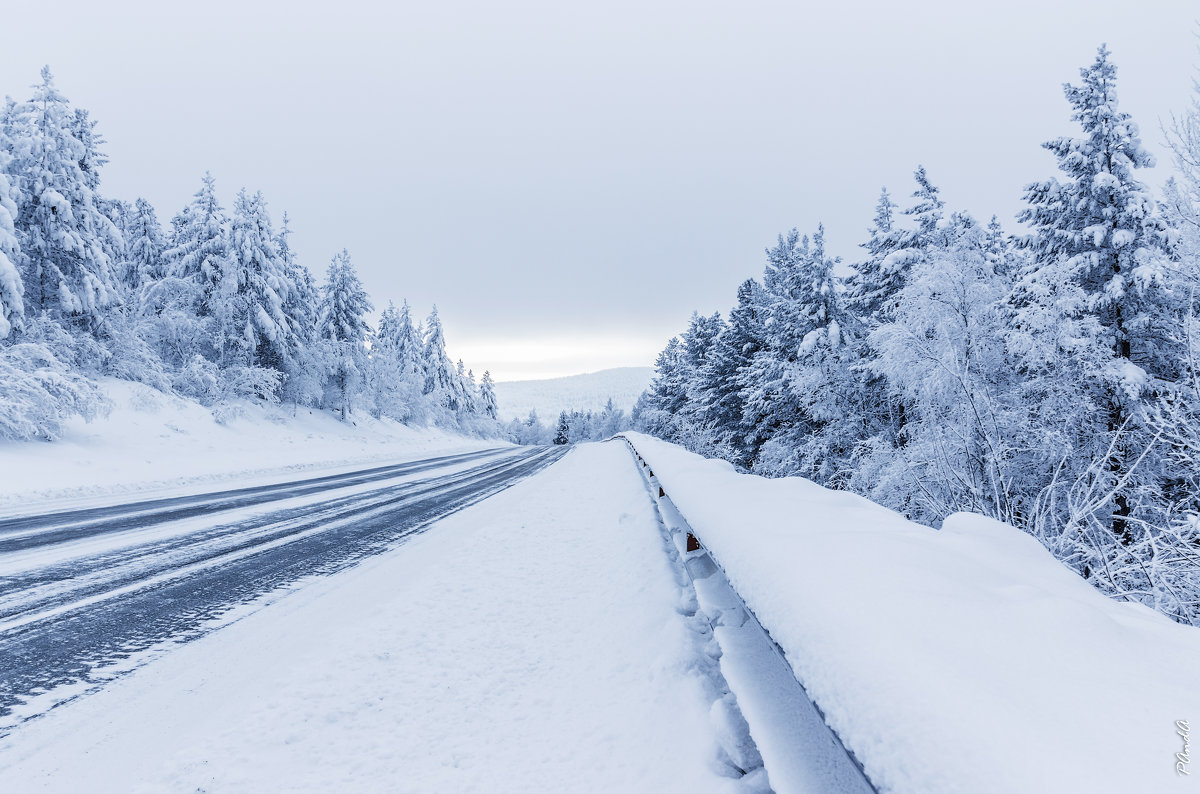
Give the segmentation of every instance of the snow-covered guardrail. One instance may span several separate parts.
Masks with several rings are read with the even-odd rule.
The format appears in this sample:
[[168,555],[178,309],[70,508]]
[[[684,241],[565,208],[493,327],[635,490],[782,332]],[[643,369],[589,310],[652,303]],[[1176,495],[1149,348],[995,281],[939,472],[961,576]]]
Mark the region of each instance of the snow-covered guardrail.
[[875,790],[854,755],[846,749],[795,677],[783,653],[729,583],[727,577],[672,502],[651,467],[628,438],[618,437],[628,445],[645,478],[665,531],[688,578],[696,614],[706,620],[721,651],[720,670],[733,695],[726,707],[738,711],[731,720],[747,724],[757,753],[765,765],[772,790],[780,794],[821,791],[843,794],[874,794]]
[[[1178,790],[1175,754],[1183,749],[1176,721],[1200,721],[1200,630],[1174,623],[1143,606],[1109,600],[1060,564],[1028,534],[978,515],[954,514],[936,531],[852,494],[828,490],[801,478],[768,479],[739,473],[727,463],[703,458],[655,438],[631,432],[622,436],[644,465],[665,520],[686,528],[682,554],[691,561],[708,558],[778,647],[789,668],[880,792],[1150,792]],[[734,686],[754,733],[753,707]],[[719,601],[712,605],[718,627],[726,617]],[[770,776],[776,781],[767,748],[760,743]]]

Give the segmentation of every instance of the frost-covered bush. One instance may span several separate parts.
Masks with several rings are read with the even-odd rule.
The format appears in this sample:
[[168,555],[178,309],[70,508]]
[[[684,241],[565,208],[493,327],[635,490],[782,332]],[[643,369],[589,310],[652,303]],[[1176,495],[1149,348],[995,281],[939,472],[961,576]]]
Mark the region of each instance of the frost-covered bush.
[[278,402],[278,396],[284,375],[277,370],[254,366],[237,366],[228,368],[223,374],[223,399],[249,398],[262,400],[273,403]]
[[172,387],[180,394],[192,398],[205,405],[210,405],[219,398],[221,387],[221,374],[215,363],[199,355],[193,355],[172,377]]
[[72,372],[43,344],[19,343],[12,345],[0,345],[0,384],[4,385],[0,397],[0,438],[19,440],[38,439],[51,440],[60,437],[64,422],[75,415],[90,420],[108,407],[95,385],[81,375]]
[[92,334],[78,329],[69,329],[46,313],[42,313],[34,319],[28,321],[25,333],[20,337],[20,341],[37,344],[46,348],[58,361],[74,370],[91,375],[101,375],[104,361],[108,356],[108,352]]
[[104,339],[105,355],[103,359],[103,373],[120,379],[143,383],[161,391],[170,390],[171,384],[162,359],[146,339],[153,338],[154,327],[137,317],[127,317],[121,314],[114,314],[110,319]]

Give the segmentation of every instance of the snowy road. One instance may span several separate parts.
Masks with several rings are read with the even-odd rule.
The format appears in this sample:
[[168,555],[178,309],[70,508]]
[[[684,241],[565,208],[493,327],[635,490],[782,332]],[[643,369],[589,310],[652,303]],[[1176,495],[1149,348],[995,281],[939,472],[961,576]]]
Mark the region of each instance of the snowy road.
[[[533,791],[764,794],[769,783],[761,769],[742,775],[727,748],[744,746],[746,738],[729,719],[728,694],[704,622],[689,614],[644,484],[622,445],[585,444],[502,492],[438,520],[429,530],[332,576],[312,576],[224,614],[221,629],[120,663],[137,668],[89,694],[26,721],[0,738],[0,789],[32,794],[125,794],[196,791],[372,792],[490,794]],[[507,460],[518,472],[560,457],[553,449],[526,459],[514,449]],[[229,588],[229,575],[212,579],[214,588]],[[137,620],[137,610],[126,606],[123,620]]]
[[490,495],[539,470],[561,457],[560,449],[506,449],[465,454],[267,486],[0,521],[0,736],[24,720],[137,664],[139,657],[157,646],[189,639],[237,616],[236,607],[306,577],[332,573],[420,531],[436,519]]

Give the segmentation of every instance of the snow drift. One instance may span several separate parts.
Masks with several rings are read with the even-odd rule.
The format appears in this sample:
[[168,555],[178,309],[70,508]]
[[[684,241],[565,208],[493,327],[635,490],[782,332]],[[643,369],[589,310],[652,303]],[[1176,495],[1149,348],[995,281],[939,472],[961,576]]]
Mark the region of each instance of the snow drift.
[[981,516],[959,513],[949,517],[940,531],[924,527],[854,494],[829,490],[801,478],[770,479],[737,473],[729,463],[707,459],[641,433],[627,433],[666,491],[725,570],[730,581],[784,651],[794,671],[882,792],[1144,792],[1174,790],[1178,783],[1174,754],[1183,748],[1174,723],[1200,715],[1200,630],[1175,623],[1140,605],[1109,600],[1061,565],[1028,534]]

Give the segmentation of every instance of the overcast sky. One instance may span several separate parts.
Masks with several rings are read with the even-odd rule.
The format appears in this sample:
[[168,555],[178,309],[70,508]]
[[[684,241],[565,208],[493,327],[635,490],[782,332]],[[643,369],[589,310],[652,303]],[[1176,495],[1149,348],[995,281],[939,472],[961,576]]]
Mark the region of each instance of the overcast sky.
[[26,99],[42,64],[50,64],[61,92],[99,121],[110,158],[101,187],[108,196],[151,199],[164,223],[188,201],[210,169],[228,208],[238,187],[264,191],[277,222],[285,209],[292,219],[294,248],[320,277],[334,252],[347,247],[378,307],[406,297],[423,316],[436,301],[446,323],[450,353],[504,381],[650,363],[667,338],[683,328],[692,310],[727,311],[741,279],[761,274],[764,247],[793,225],[807,232],[823,221],[833,252],[855,258],[881,185],[905,204],[914,166],[923,163],[951,206],[1012,224],[1024,183],[1051,175],[1054,162],[1039,142],[1072,130],[1062,89],[1107,41],[1119,70],[1121,100],[1161,159],[1154,185],[1168,170],[1158,123],[1190,102],[1200,4],[1193,0],[944,2],[562,2],[298,2],[274,4],[221,0],[184,4],[7,0],[1,12],[0,93]]

